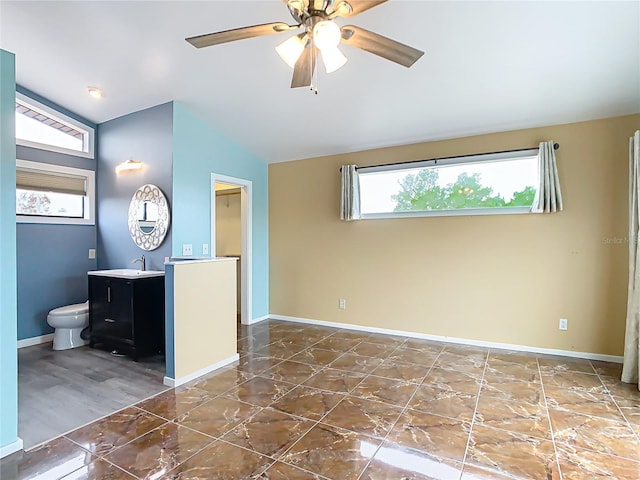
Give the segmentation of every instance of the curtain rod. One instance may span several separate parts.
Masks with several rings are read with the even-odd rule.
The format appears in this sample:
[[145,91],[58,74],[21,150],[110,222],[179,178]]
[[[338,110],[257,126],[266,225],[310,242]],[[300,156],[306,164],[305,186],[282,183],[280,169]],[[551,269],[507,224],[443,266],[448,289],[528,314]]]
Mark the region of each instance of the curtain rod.
[[[456,158],[466,157],[470,157],[486,155],[500,154],[514,152],[518,152],[530,150],[535,150],[540,148],[538,147],[532,147],[528,148],[524,148],[512,150],[497,151],[491,152],[480,153],[465,155],[460,155],[419,160],[400,162],[391,163],[385,164],[369,165],[361,167],[356,167],[356,170],[360,168],[368,168],[389,166],[398,165],[403,165],[415,163],[420,163],[430,161],[444,160]],[[554,143],[554,150],[558,150],[561,146],[557,143]],[[342,166],[339,170],[342,171]]]

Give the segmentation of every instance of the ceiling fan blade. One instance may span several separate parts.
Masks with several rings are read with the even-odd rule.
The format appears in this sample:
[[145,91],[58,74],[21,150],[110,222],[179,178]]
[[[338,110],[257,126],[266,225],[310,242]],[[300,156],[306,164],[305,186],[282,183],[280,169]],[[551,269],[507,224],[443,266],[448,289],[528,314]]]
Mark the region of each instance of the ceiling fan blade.
[[229,30],[197,36],[186,38],[185,40],[197,48],[201,48],[238,40],[279,33],[298,28],[298,25],[290,25],[280,22],[263,24]]
[[311,86],[312,78],[316,65],[316,48],[308,45],[303,51],[296,63],[295,66],[291,84],[291,88],[307,87]]
[[[347,1],[351,7],[351,12],[342,14],[339,13],[337,14],[343,17],[351,17],[384,3],[389,0],[347,0]],[[337,4],[340,2],[334,2]]]
[[346,44],[369,52],[404,66],[411,67],[424,53],[424,52],[386,37],[352,25],[341,27],[342,37],[342,42]]

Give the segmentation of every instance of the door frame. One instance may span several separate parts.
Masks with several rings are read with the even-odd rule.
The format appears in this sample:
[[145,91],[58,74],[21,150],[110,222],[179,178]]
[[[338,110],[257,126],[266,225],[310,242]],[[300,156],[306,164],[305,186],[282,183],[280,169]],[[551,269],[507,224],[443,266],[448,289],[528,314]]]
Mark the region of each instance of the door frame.
[[252,314],[252,181],[245,179],[223,175],[215,173],[211,173],[211,208],[210,206],[211,218],[210,222],[211,228],[211,257],[216,257],[216,198],[215,183],[224,183],[240,187],[241,201],[241,263],[240,267],[241,283],[240,291],[241,299],[241,323],[247,325],[253,323]]

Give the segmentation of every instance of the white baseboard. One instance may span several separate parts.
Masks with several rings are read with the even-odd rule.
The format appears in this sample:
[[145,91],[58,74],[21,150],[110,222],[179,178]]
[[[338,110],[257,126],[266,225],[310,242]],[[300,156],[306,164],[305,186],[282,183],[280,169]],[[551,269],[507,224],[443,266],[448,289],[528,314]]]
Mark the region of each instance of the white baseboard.
[[16,441],[4,446],[0,447],[0,458],[3,458],[14,453],[23,449],[23,441],[19,436]]
[[272,314],[269,317],[273,319],[307,324],[354,330],[372,333],[378,333],[403,336],[452,343],[508,350],[536,353],[604,361],[616,363],[623,363],[623,356],[618,356],[601,354],[586,352],[580,352],[512,344],[485,341],[419,333],[375,327],[371,327],[312,319]]
[[263,315],[265,316],[258,317],[251,319],[248,325],[252,325],[259,322],[269,319],[271,317],[268,315]]
[[54,334],[53,333],[44,335],[41,336],[33,337],[21,340],[18,340],[17,344],[17,348],[22,348],[36,345],[40,344],[49,343],[53,341]]
[[199,370],[188,375],[175,379],[165,376],[163,380],[164,385],[175,388],[199,377],[225,366],[238,360],[240,355],[236,353],[236,354]]

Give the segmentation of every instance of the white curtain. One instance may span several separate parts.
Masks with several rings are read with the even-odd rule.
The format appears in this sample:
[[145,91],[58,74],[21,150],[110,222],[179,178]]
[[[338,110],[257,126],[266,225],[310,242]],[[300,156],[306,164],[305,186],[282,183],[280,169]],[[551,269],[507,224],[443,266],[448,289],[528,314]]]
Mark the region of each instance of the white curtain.
[[354,165],[343,165],[341,169],[341,211],[340,218],[347,221],[356,220],[361,218],[360,205],[360,192],[359,177],[357,171],[357,167]]
[[638,242],[640,220],[639,216],[640,202],[640,129],[630,138],[629,153],[630,158],[629,175],[630,188],[629,193],[629,277],[624,359],[622,381],[628,383],[639,383],[640,343],[640,252]]
[[547,213],[561,211],[563,210],[563,205],[555,154],[554,141],[548,141],[539,143],[538,163],[540,184],[530,211],[537,213]]

